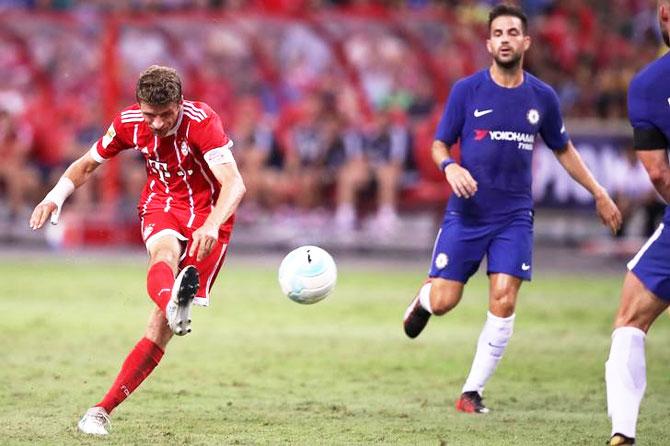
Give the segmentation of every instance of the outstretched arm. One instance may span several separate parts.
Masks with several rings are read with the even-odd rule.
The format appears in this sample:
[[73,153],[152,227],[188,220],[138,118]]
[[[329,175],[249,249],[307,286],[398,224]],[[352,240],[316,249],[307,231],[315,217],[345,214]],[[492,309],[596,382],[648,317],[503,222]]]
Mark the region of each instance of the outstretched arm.
[[188,254],[192,256],[197,253],[197,262],[209,255],[218,239],[219,229],[222,224],[235,212],[246,190],[244,183],[235,162],[230,162],[225,164],[211,165],[209,166],[212,172],[221,185],[221,191],[214,207],[202,226],[195,231],[192,236],[192,243]]
[[64,202],[71,193],[77,188],[86,182],[93,172],[100,164],[92,158],[88,150],[84,155],[72,163],[66,170],[56,185],[35,208],[30,219],[30,227],[34,230],[41,228],[50,216],[52,224],[57,224],[61,209]]
[[620,228],[622,221],[621,213],[610,197],[606,190],[598,183],[583,161],[573,144],[569,141],[565,149],[561,151],[554,152],[559,162],[571,177],[591,193],[594,198],[596,206],[596,210],[603,224],[610,228],[612,233],[616,233]]

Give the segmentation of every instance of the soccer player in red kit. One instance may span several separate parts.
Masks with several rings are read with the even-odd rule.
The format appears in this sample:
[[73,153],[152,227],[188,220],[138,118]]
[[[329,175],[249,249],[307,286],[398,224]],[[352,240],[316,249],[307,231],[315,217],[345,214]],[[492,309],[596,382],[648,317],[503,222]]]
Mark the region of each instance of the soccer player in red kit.
[[191,303],[207,306],[209,302],[209,292],[223,262],[234,221],[234,213],[244,194],[245,188],[230,148],[233,144],[225,134],[219,117],[206,103],[183,100],[181,79],[175,70],[167,67],[151,66],[140,75],[136,89],[137,103],[125,109],[116,117],[104,136],[98,140],[88,152],[69,166],[57,184],[36,207],[30,219],[32,229],[41,228],[50,217],[52,224],[57,223],[63,202],[78,187],[84,184],[97,167],[123,150],[132,149],[142,153],[146,161],[147,181],[138,204],[142,236],[150,257],[147,278],[147,292],[157,306],[153,311],[144,335],[127,357],[113,385],[101,401],[87,411],[78,424],[80,430],[87,434],[106,435],[109,430],[109,414],[136,389],[158,364],[173,333],[182,336],[191,331]]

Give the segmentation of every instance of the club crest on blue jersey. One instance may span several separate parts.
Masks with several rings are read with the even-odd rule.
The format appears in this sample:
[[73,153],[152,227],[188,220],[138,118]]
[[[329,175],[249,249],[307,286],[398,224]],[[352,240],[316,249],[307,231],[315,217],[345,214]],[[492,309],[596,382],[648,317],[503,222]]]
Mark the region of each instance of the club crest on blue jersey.
[[435,260],[435,264],[436,268],[441,269],[445,268],[447,265],[449,260],[447,254],[443,253],[441,253],[436,256]]
[[538,110],[531,108],[527,113],[526,117],[527,117],[528,122],[533,125],[537,124],[539,122],[540,116]]

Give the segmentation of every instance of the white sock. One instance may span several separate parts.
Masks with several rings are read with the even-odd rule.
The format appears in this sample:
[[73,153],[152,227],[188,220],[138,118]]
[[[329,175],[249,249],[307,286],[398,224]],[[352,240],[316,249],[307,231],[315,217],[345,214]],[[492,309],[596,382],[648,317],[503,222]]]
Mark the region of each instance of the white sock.
[[335,221],[337,225],[344,228],[348,230],[353,228],[355,224],[356,218],[356,212],[353,204],[349,203],[343,203],[338,206],[335,215]]
[[608,360],[606,364],[606,379],[608,414],[612,421],[612,435],[618,433],[634,438],[636,433],[636,425],[640,405],[646,386],[645,341],[646,334],[640,329],[633,327],[621,327],[613,331],[611,348]]
[[377,212],[377,216],[380,218],[395,218],[398,216],[394,207],[390,205],[384,205],[379,208]]
[[422,307],[427,311],[432,314],[433,314],[430,301],[430,292],[432,284],[429,282],[422,286],[422,287],[419,291],[419,301]]
[[512,335],[515,315],[504,318],[498,317],[488,312],[486,321],[478,340],[477,349],[471,368],[470,372],[463,387],[463,392],[472,391],[477,391],[481,395],[487,381],[491,377],[503,355],[508,342]]

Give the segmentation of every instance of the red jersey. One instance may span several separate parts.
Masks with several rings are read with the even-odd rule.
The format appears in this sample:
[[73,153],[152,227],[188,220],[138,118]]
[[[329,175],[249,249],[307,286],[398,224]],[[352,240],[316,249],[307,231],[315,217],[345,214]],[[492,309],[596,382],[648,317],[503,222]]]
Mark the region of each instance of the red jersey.
[[[147,181],[138,203],[138,211],[141,218],[148,212],[169,212],[172,207],[189,212],[190,218],[186,224],[190,228],[196,214],[209,214],[217,199],[221,188],[220,184],[211,171],[205,156],[209,151],[211,155],[227,151],[234,144],[224,132],[220,118],[207,104],[200,102],[183,101],[183,106],[174,129],[165,137],[157,137],[145,122],[138,104],[126,108],[116,117],[105,135],[96,142],[91,150],[91,154],[99,163],[114,156],[122,150],[131,149],[136,150],[144,156],[146,165]],[[232,226],[233,216],[221,227]]]

